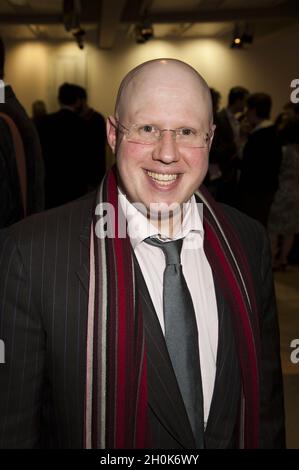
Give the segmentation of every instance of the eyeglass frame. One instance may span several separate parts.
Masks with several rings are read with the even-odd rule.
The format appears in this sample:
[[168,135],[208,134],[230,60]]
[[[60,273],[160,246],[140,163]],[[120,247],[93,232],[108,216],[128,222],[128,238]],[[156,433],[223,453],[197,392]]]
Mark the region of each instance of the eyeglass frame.
[[[159,131],[159,135],[156,141],[150,142],[135,141],[135,143],[141,143],[145,145],[154,145],[160,141],[162,137],[162,133],[166,131],[168,131],[172,132],[175,136],[174,140],[176,144],[178,143],[176,139],[177,135],[178,137],[177,131],[178,131],[185,128],[184,127],[173,129],[161,129],[158,127],[154,125],[150,124],[143,124],[146,125],[150,125],[154,127]],[[118,119],[114,117],[115,121],[118,124],[116,125],[112,122],[110,117],[108,117],[108,119],[110,123],[116,130],[120,130],[121,131],[118,126],[120,126],[124,129],[130,134],[131,130],[134,126],[138,126],[138,124],[137,123],[133,124],[128,128],[121,123]],[[207,147],[189,145],[188,143],[186,146],[188,148],[208,148],[208,145],[214,134],[214,130],[210,129],[208,133],[206,133],[207,141]],[[134,144],[134,140],[127,140],[132,142]]]

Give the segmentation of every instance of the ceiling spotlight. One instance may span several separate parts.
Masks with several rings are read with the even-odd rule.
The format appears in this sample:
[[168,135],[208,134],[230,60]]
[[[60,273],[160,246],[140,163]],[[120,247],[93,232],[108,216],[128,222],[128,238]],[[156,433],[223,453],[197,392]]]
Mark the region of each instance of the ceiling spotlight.
[[252,44],[253,40],[253,26],[248,23],[245,23],[245,26],[243,23],[240,28],[239,24],[236,24],[234,28],[231,46],[231,48],[236,48],[240,49],[249,44]]
[[83,49],[84,47],[83,39],[85,35],[85,30],[81,26],[80,22],[81,10],[81,0],[63,0],[63,21],[66,31],[71,33],[75,39],[80,49]]
[[143,24],[142,28],[141,29],[141,34],[144,38],[147,41],[152,38],[154,33],[153,32],[153,28],[151,24]]
[[141,44],[146,42],[151,39],[154,35],[153,26],[149,23],[141,23],[143,24],[136,25],[135,28],[135,39],[137,43]]
[[240,35],[239,26],[237,25],[236,24],[234,29],[233,36],[233,37],[231,45],[231,48],[239,48],[239,49],[243,47],[243,45],[242,36]]
[[242,39],[239,37],[237,37],[233,39],[232,47],[238,48],[239,46],[239,48],[242,47]]
[[80,28],[72,33],[77,43],[79,48],[82,50],[84,48],[84,44],[83,40],[86,33],[84,32],[86,31],[81,28]]
[[134,30],[135,35],[135,39],[136,43],[141,44],[146,42],[145,38],[143,37],[141,33],[141,29],[140,25],[136,25],[135,28],[135,32]]

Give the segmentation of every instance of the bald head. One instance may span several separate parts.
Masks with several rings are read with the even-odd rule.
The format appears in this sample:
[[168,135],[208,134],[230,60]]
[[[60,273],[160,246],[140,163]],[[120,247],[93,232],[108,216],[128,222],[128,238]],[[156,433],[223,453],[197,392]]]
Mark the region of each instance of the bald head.
[[193,68],[189,65],[181,61],[174,59],[156,59],[141,64],[133,69],[126,75],[122,81],[118,92],[115,109],[115,116],[121,121],[128,109],[134,107],[134,102],[139,103],[140,100],[155,93],[163,94],[163,88],[176,90],[180,89],[183,94],[185,89],[187,93],[191,92],[206,113],[209,121],[212,122],[212,108],[210,91],[208,85],[200,74]]
[[130,201],[141,203],[149,210],[152,203],[160,205],[176,203],[180,205],[188,201],[196,189],[201,185],[208,168],[208,158],[214,130],[210,90],[202,77],[190,66],[183,62],[172,59],[158,59],[141,64],[130,72],[122,81],[116,103],[115,116],[110,116],[107,122],[107,134],[108,142],[115,155],[120,187]]

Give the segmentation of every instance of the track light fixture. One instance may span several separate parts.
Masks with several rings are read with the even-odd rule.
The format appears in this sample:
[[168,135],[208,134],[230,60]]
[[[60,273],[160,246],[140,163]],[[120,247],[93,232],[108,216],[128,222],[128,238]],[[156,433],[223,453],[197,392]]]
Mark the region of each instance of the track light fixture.
[[81,27],[77,30],[72,32],[73,35],[78,45],[78,46],[81,50],[84,49],[84,42],[83,40],[86,33],[85,34],[85,29],[84,31]]
[[84,44],[83,40],[86,32],[82,28],[80,24],[81,10],[81,0],[63,0],[63,20],[66,31],[71,32],[77,43],[79,48],[82,49],[84,48]]
[[146,42],[151,39],[154,35],[153,27],[150,23],[144,22],[144,23],[136,25],[135,28],[135,37],[136,43],[141,44]]
[[239,49],[243,47],[242,37],[241,37],[239,25],[236,24],[234,28],[232,41],[231,46],[231,48]]
[[237,23],[234,28],[231,46],[231,48],[239,49],[243,48],[243,46],[248,44],[252,44],[253,40],[253,31],[251,26],[250,26],[247,22],[243,28],[241,28]]

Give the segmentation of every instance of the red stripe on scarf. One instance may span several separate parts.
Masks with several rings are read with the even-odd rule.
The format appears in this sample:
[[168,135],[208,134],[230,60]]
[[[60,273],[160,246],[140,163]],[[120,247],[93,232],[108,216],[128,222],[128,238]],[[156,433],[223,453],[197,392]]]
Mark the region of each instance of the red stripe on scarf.
[[[117,350],[110,349],[110,360],[115,362],[115,353],[117,366],[114,379],[114,392],[110,389],[111,393],[114,393],[114,414],[107,421],[111,426],[113,418],[114,436],[113,448],[144,448],[148,445],[147,400],[146,355],[144,345],[144,336],[141,312],[134,313],[134,294],[132,290],[131,279],[133,279],[131,246],[129,238],[118,238],[118,195],[115,171],[109,174],[107,183],[108,191],[108,200],[114,207],[116,235],[114,239],[109,239],[109,243],[113,244],[114,268],[117,290],[113,286],[109,289],[110,297],[108,304],[113,305],[113,309],[117,310],[117,334],[112,330],[109,342],[112,346],[116,335],[117,339]],[[137,332],[134,330],[137,322]],[[140,376],[136,375],[140,369]]]

